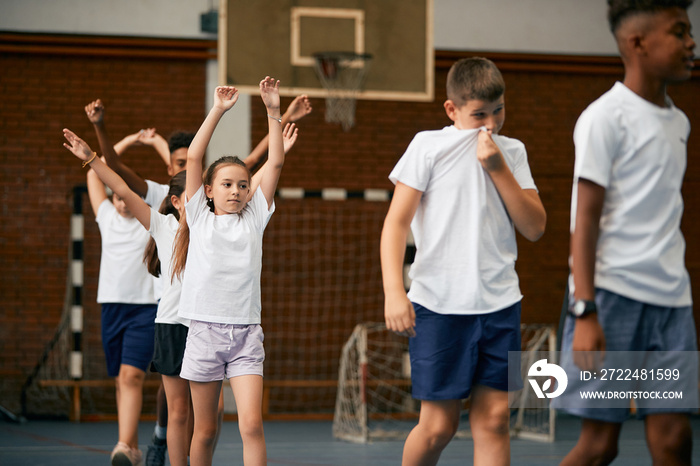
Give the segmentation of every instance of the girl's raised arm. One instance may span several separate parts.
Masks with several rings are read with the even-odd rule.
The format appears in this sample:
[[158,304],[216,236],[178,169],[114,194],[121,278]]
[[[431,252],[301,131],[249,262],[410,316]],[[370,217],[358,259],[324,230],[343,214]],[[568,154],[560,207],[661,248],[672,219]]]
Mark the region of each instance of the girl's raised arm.
[[105,186],[96,174],[92,169],[88,169],[87,178],[88,195],[93,213],[96,218],[100,206],[107,198],[107,194],[105,190]]
[[262,99],[266,107],[267,111],[269,126],[269,147],[268,160],[260,184],[260,188],[265,196],[269,208],[272,204],[285,157],[283,143],[282,128],[280,110],[279,81],[268,76],[260,82],[260,90]]
[[[150,223],[151,209],[140,196],[131,190],[125,181],[102,161],[86,142],[81,139],[74,133],[68,129],[63,129],[64,136],[68,142],[63,145],[91,168],[96,176],[92,177],[88,173],[88,187],[91,204],[96,216],[98,207],[107,198],[102,183],[110,188],[120,197],[137,220],[149,231]],[[97,193],[103,193],[102,197]],[[99,176],[99,180],[94,179]]]
[[105,107],[100,99],[92,102],[85,107],[85,111],[88,118],[93,125],[105,162],[123,178],[128,184],[131,189],[141,196],[146,196],[148,189],[147,183],[134,171],[122,162],[115,149],[108,135],[104,122]]
[[208,145],[215,129],[223,114],[234,106],[238,98],[238,91],[235,87],[229,86],[220,86],[216,88],[214,96],[214,104],[212,108],[194,137],[188,149],[187,160],[186,191],[188,200],[192,198],[202,184],[202,163]]

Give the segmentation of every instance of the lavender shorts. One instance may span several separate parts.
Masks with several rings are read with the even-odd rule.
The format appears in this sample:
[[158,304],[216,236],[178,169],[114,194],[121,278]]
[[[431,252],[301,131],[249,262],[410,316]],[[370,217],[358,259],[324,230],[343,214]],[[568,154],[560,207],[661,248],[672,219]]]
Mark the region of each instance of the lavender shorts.
[[211,382],[244,375],[263,375],[263,363],[265,356],[263,344],[264,337],[262,328],[259,324],[240,325],[213,323],[192,320],[189,328],[180,376],[181,378],[198,382]]

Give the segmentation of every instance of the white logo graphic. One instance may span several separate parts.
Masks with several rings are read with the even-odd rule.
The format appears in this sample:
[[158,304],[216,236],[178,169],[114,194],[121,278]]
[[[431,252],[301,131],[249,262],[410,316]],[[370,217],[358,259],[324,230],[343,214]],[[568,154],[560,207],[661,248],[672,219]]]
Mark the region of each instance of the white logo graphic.
[[[535,362],[528,370],[528,377],[546,376],[550,378],[545,380],[541,388],[536,380],[531,378],[528,379],[534,391],[538,398],[554,398],[560,396],[566,388],[568,383],[568,378],[564,370],[558,364],[548,363],[546,359],[542,359]],[[552,392],[547,392],[552,386],[552,377],[557,381],[557,389]]]

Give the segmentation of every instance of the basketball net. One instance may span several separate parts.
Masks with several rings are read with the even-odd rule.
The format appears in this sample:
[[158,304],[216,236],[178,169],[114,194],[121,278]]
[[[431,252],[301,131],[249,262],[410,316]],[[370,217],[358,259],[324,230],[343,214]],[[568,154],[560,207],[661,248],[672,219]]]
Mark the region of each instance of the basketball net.
[[327,91],[325,119],[327,123],[340,123],[344,131],[348,131],[355,125],[355,108],[356,98],[364,83],[368,67],[372,57],[368,54],[357,54],[353,52],[321,52],[314,54],[316,73],[322,85]]

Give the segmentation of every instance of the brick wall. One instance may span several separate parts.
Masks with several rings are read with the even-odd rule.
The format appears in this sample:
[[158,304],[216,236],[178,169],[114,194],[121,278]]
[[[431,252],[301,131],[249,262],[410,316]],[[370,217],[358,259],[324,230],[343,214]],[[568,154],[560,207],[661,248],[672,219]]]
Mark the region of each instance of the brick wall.
[[[106,104],[108,129],[114,140],[143,127],[154,126],[166,136],[175,129],[195,130],[204,118],[205,64],[212,43],[119,39],[0,35],[0,151],[3,203],[0,219],[0,248],[2,260],[0,324],[0,405],[18,412],[21,387],[57,327],[63,308],[68,262],[69,226],[73,187],[84,182],[85,173],[77,160],[62,147],[61,128],[69,127],[96,147],[94,134],[82,107],[99,96]],[[566,281],[569,209],[573,157],[572,130],[579,113],[622,75],[618,60],[604,57],[572,57],[487,54],[503,71],[507,86],[507,118],[503,133],[522,140],[527,145],[532,171],[548,214],[547,233],[537,244],[519,240],[520,255],[518,267],[524,296],[522,321],[557,323]],[[313,99],[314,112],[301,121],[299,141],[290,154],[279,186],[313,190],[330,187],[358,190],[369,188],[392,189],[386,177],[416,132],[450,124],[442,109],[445,77],[450,64],[465,53],[439,52],[436,57],[436,99],[431,103],[364,101],[357,102],[356,125],[349,133],[324,121],[324,100]],[[302,324],[339,311],[334,306],[313,309],[304,302],[294,304],[282,324],[270,301],[264,302],[270,362],[287,355],[335,350],[352,329],[340,328],[311,330]],[[106,377],[100,340],[99,309],[95,302],[99,253],[99,234],[85,199],[85,366],[97,378]],[[700,248],[697,243],[700,223],[692,213],[700,198],[700,144],[691,136],[685,189],[686,211],[683,227],[688,242],[687,263],[697,291],[700,278]],[[375,268],[361,290],[349,290],[344,299],[373,296],[362,304],[361,319],[382,320],[380,276]],[[677,103],[688,114],[695,129],[700,128],[700,80],[696,78],[668,91]],[[160,161],[151,151],[134,149],[124,157],[145,177],[164,182],[168,179]],[[323,333],[333,334],[319,347],[294,348],[271,346],[277,326],[311,334],[303,345],[315,345]],[[85,403],[93,413],[115,413],[112,390],[95,391]],[[267,122],[262,104],[253,97],[252,114],[252,141],[264,137]],[[262,279],[264,283],[300,283],[301,277],[274,268]],[[272,241],[285,221],[283,201],[273,219],[265,241]],[[370,226],[367,240],[359,248],[376,248],[378,225]],[[280,292],[272,287],[263,291],[264,300]],[[373,207],[361,215],[379,219]],[[152,413],[152,405],[146,404],[144,413]],[[340,247],[330,241],[327,249]],[[325,204],[317,210],[334,209]],[[292,100],[284,97],[283,107]],[[314,209],[305,212],[313,218]]]

